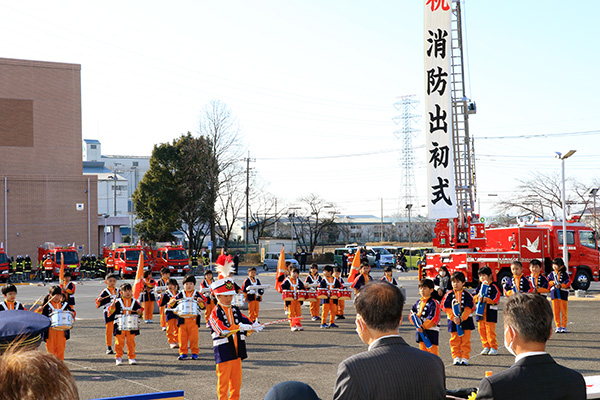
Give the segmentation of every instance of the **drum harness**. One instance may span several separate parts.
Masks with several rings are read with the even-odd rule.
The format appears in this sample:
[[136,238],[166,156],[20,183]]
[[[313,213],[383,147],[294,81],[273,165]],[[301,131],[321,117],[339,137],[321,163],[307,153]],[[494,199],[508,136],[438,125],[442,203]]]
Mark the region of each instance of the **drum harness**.
[[[11,310],[8,307],[8,305],[5,300],[4,302],[0,303],[0,307],[5,311]],[[18,310],[21,305],[21,303],[17,301],[15,301],[14,304],[14,310]]]

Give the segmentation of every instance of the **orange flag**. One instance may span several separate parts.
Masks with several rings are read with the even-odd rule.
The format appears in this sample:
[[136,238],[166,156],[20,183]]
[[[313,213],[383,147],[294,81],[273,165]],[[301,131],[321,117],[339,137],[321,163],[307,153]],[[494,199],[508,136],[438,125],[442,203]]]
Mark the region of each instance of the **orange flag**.
[[61,286],[63,285],[64,281],[64,254],[65,253],[61,252],[61,264],[59,276],[59,282]]
[[144,288],[144,276],[143,278],[144,270],[144,252],[140,250],[140,255],[135,280],[133,287],[133,298],[137,300],[141,292]]
[[350,272],[348,278],[348,282],[352,282],[353,283],[357,276],[359,271],[360,265],[361,256],[360,255],[360,248],[357,248],[357,251],[353,259]]
[[285,263],[285,257],[284,246],[282,246],[278,260],[276,276],[276,280],[275,287],[278,292],[281,293],[281,283],[282,285],[284,279],[281,277],[285,277],[285,272],[287,269]]

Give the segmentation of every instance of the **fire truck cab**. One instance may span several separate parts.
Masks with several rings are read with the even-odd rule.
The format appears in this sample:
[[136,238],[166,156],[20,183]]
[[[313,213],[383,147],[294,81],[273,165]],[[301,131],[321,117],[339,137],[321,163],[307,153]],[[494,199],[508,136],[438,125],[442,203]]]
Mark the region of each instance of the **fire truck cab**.
[[190,272],[189,263],[189,258],[186,250],[181,245],[165,245],[157,248],[154,253],[154,262],[152,268],[153,272],[159,272],[164,267],[168,267],[170,270],[172,275],[178,274],[185,275]]
[[[144,249],[140,246],[121,246],[113,251],[114,257],[114,263],[115,273],[119,273],[122,278],[131,276],[135,277],[137,270],[140,254]],[[150,266],[145,254],[144,257],[144,268],[149,270]]]
[[3,248],[0,248],[0,279],[1,279],[5,282],[7,282],[9,277],[9,270],[10,260],[5,252]]
[[80,269],[79,256],[74,246],[57,246],[52,243],[47,243],[42,246],[38,247],[38,264],[41,264],[44,255],[52,261],[53,265],[53,276],[57,278],[60,275],[61,257],[64,262],[65,270],[69,269],[73,280],[80,276],[79,267]]
[[[563,240],[562,221],[551,221],[524,223],[509,227],[485,229],[482,223],[471,224],[462,236],[456,234],[457,230],[453,230],[453,224],[447,220],[441,220],[436,227],[436,237],[433,244],[437,247],[447,247],[442,253],[428,254],[426,265],[421,272],[422,276],[434,278],[442,264],[448,267],[449,272],[462,271],[469,283],[476,284],[478,280],[478,269],[484,266],[490,267],[499,285],[503,285],[506,279],[511,276],[510,265],[515,259],[522,262],[525,275],[529,275],[529,262],[534,259],[540,260],[546,273],[550,273],[552,260],[563,255]],[[579,222],[575,217],[567,222],[567,242],[569,273],[573,289],[588,290],[592,279],[596,281],[600,280],[600,255],[594,231]]]

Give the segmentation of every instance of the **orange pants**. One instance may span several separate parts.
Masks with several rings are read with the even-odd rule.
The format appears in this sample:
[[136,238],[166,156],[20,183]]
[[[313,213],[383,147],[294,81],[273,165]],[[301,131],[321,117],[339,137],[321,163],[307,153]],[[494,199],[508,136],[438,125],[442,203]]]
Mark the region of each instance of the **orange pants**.
[[152,301],[147,301],[143,303],[144,311],[144,320],[152,320],[153,318],[154,302]]
[[318,317],[319,315],[319,301],[315,301],[310,303],[310,307],[311,317]]
[[329,300],[329,302],[322,305],[321,324],[326,324],[328,314],[330,314],[330,323],[334,323],[335,319],[335,316],[337,312],[337,306],[338,305],[334,304],[333,300]]
[[55,330],[51,328],[48,331],[48,336],[46,340],[46,348],[48,352],[54,355],[61,360],[64,360],[64,356],[66,344],[66,339],[65,332],[60,330]]
[[288,307],[289,312],[290,324],[291,327],[298,326],[302,326],[302,325],[299,319],[297,320],[293,320],[293,318],[297,318],[301,317],[301,305],[300,301],[294,300],[289,302],[290,303]]
[[552,301],[552,305],[556,327],[561,327],[566,328],[568,320],[568,300],[554,299]]
[[162,306],[159,308],[160,312],[160,324],[161,328],[167,326],[166,316],[165,312],[166,306]]
[[478,322],[478,328],[483,348],[488,348],[497,350],[498,346],[496,336],[496,323],[492,322],[487,322],[482,320]]
[[255,300],[256,301],[249,301],[248,304],[248,311],[249,315],[248,316],[250,320],[254,322],[257,320],[259,312],[259,308],[260,302]]
[[177,318],[169,319],[166,323],[167,330],[166,331],[168,342],[169,344],[173,344],[178,343],[178,335]]
[[199,355],[198,339],[199,341],[199,328],[196,322],[196,318],[184,318],[184,324],[179,325],[178,329],[179,345],[179,354],[188,354],[188,343],[192,354]]
[[432,345],[431,348],[428,349],[423,342],[419,342],[419,349],[436,355],[439,356],[439,349],[438,345]]
[[136,359],[135,348],[135,335],[128,331],[121,331],[121,334],[115,336],[115,358],[122,358],[124,350],[125,344],[127,347],[127,351],[128,359]]
[[211,314],[216,305],[211,301],[209,301],[206,305],[205,311],[204,316],[205,314],[205,321],[208,325],[209,321],[208,323]]
[[338,300],[337,313],[336,315],[343,315],[345,307],[345,300]]
[[464,335],[460,338],[456,332],[451,332],[450,344],[451,350],[452,358],[456,358],[456,357],[468,359],[470,358],[471,346],[471,330],[464,330]]
[[236,400],[240,399],[241,386],[242,380],[242,360],[238,357],[237,359],[220,363],[216,365],[216,372],[218,379],[218,400],[224,400],[231,399]]
[[112,346],[113,334],[114,321],[111,321],[105,324],[105,332],[106,344],[107,348]]

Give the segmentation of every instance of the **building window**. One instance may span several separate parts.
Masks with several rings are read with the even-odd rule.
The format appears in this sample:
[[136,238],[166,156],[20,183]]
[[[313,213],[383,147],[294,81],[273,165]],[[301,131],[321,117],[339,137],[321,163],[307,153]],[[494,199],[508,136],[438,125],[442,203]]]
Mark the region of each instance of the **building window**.
[[139,162],[135,161],[133,163],[134,168],[135,167],[139,166]]
[[91,149],[95,149],[98,147],[94,144],[93,144],[91,145],[90,146]]

